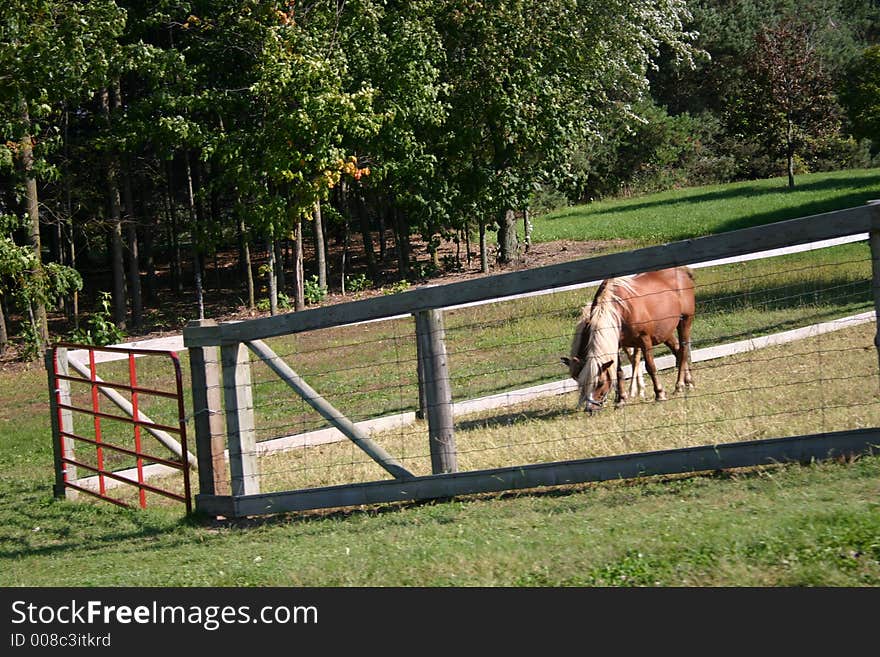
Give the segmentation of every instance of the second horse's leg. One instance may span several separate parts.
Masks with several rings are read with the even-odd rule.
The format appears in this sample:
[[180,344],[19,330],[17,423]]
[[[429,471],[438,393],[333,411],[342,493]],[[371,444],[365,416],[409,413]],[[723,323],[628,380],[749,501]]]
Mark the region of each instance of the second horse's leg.
[[624,389],[623,368],[620,357],[617,360],[617,380],[616,384],[617,396],[617,401],[614,407],[619,408],[624,406],[627,400],[627,395]]

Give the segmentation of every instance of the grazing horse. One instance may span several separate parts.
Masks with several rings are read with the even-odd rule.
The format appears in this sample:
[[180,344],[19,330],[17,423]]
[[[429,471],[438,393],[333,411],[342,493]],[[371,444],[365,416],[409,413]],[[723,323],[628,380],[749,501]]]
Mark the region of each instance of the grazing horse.
[[636,385],[639,353],[644,357],[645,367],[652,381],[656,400],[665,400],[667,396],[658,377],[653,355],[653,347],[662,343],[675,355],[678,372],[675,393],[694,386],[689,366],[690,335],[695,309],[693,273],[687,267],[677,267],[630,276],[607,279],[600,285],[589,309],[584,308],[577,328],[570,358],[562,359],[580,386],[579,406],[585,404],[585,411],[592,412],[601,408],[616,378],[619,406],[628,398],[623,389],[623,375],[618,353],[621,347],[625,348],[632,363],[634,380],[631,389]]
[[[568,367],[571,378],[577,381],[584,366],[587,349],[590,337],[590,329],[589,312],[584,312],[577,324],[569,357],[560,357],[561,362]],[[645,400],[644,365],[641,358],[641,348],[628,347],[624,349],[631,366],[630,385],[627,397],[639,397]],[[617,405],[622,406],[626,399],[619,399]]]

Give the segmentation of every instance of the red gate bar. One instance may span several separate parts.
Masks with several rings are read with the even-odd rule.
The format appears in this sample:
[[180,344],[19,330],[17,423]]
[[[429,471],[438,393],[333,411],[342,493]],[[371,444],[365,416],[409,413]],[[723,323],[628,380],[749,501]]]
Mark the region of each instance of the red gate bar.
[[143,459],[141,455],[141,437],[139,419],[139,414],[136,367],[134,354],[129,353],[129,377],[132,388],[131,393],[131,401],[133,410],[135,451],[138,453],[136,460],[139,487],[139,501],[141,508],[146,508],[146,493],[143,487],[144,482],[143,469]]
[[91,382],[91,393],[94,422],[97,460],[99,471],[99,488],[101,495],[105,495],[105,484],[103,476],[104,468],[103,455],[103,451],[101,447],[102,437],[102,429],[101,425],[99,392],[96,383],[96,365],[95,361],[94,350],[90,348],[89,353],[89,359]]

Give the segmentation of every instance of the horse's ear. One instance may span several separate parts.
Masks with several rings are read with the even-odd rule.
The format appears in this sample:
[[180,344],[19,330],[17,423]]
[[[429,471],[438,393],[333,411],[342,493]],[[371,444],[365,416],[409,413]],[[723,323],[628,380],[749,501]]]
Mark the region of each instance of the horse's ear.
[[570,358],[566,357],[560,357],[560,361],[567,367],[570,367],[571,362]]
[[613,360],[609,360],[601,365],[600,369],[600,373],[610,368],[613,364]]

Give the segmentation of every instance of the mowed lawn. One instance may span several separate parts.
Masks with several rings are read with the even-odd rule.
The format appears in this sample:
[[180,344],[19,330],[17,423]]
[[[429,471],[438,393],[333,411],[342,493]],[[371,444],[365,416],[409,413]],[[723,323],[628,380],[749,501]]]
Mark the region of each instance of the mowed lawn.
[[[183,518],[179,506],[158,505],[146,511],[130,511],[99,503],[55,501],[51,497],[52,475],[45,373],[40,364],[0,376],[0,586],[352,586],[770,585],[877,586],[880,582],[880,458],[867,456],[853,462],[774,467],[705,476],[570,487],[538,492],[474,497],[437,503],[399,504],[223,523]],[[575,208],[536,219],[534,239],[622,239],[648,244],[859,205],[880,195],[880,170],[800,176],[798,190],[786,191],[781,180],[690,190]],[[694,339],[704,346],[870,310],[870,257],[864,244],[782,258],[779,264],[732,266],[699,273],[702,316]],[[492,311],[464,312],[448,318],[457,400],[561,377],[558,355],[565,353],[582,294],[569,293]],[[273,345],[278,353],[301,359],[295,365],[357,419],[414,407],[414,363],[408,327],[379,324],[355,336],[344,331]],[[313,428],[305,412],[294,416],[269,377],[257,380],[265,438],[296,428]],[[847,366],[854,398],[877,403],[878,380],[869,324],[845,350],[852,363],[870,363],[869,371]],[[579,424],[577,415],[533,407],[526,422],[512,425],[529,436],[552,438],[559,428],[541,417]],[[511,430],[490,418],[469,418],[461,438],[501,443]],[[355,374],[335,367],[324,347],[332,343],[354,355],[368,350],[371,364]],[[771,386],[781,389],[796,375],[811,385],[807,395],[829,393],[806,360],[787,380],[784,368]],[[815,430],[839,427],[857,414],[835,409],[833,418],[814,408]],[[501,368],[498,359],[514,335],[527,368]],[[822,338],[824,365],[835,364],[835,342]],[[655,404],[642,404],[629,417],[657,416]],[[846,400],[850,383],[838,376],[834,396]],[[630,444],[630,449],[660,449],[661,443]],[[612,424],[610,412],[596,421]],[[872,425],[873,413],[857,420]],[[467,433],[486,428],[486,436]],[[725,414],[725,404],[710,411]]]

